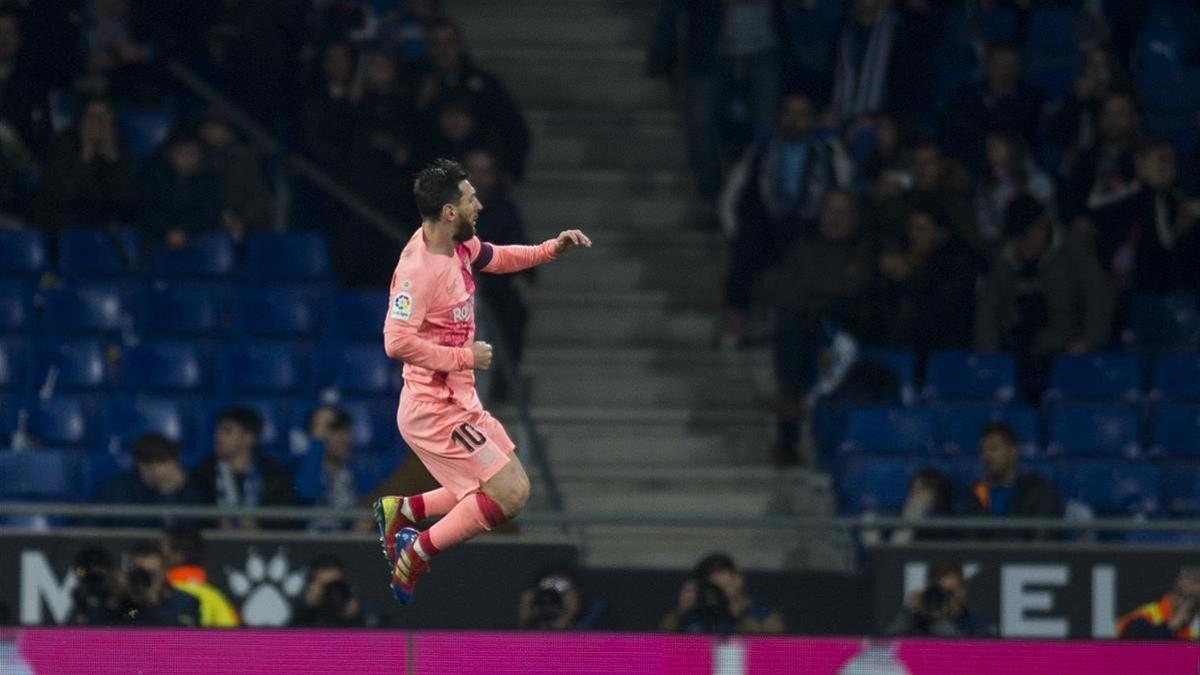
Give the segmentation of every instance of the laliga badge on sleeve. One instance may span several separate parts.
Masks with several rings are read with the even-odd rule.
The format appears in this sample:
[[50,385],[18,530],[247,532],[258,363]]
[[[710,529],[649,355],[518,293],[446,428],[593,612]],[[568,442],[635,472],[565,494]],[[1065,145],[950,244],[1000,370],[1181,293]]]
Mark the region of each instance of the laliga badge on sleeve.
[[393,299],[391,305],[389,314],[390,318],[407,321],[411,318],[413,302],[411,293],[405,292],[399,292]]

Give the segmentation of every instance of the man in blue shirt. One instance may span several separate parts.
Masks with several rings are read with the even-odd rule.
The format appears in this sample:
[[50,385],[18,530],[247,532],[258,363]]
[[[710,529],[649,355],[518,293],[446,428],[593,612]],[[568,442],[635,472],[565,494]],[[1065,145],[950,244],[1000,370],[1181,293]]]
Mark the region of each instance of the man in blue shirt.
[[[979,443],[981,461],[984,467],[984,477],[970,488],[963,510],[970,515],[1033,517],[1062,517],[1063,507],[1059,493],[1053,484],[1032,471],[1021,471],[1019,467],[1020,440],[1009,425],[999,422],[986,424],[981,431]],[[997,530],[978,533],[980,538],[1039,538],[1042,534],[1028,531]]]

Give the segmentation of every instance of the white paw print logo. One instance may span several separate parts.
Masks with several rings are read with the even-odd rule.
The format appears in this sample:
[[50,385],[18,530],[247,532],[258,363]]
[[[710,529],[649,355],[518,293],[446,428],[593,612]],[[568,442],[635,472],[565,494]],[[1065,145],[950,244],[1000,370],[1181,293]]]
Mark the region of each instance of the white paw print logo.
[[248,626],[286,626],[291,619],[292,609],[291,599],[299,595],[304,586],[305,569],[290,571],[286,551],[282,548],[277,549],[274,556],[267,560],[252,548],[247,557],[244,569],[226,568],[229,588],[233,595],[241,600],[240,613],[244,624]]

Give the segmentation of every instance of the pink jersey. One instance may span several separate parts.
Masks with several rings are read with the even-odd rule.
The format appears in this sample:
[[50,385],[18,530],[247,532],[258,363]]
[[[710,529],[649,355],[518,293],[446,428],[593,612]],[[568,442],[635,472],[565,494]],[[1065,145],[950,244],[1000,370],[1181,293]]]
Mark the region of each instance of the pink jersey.
[[383,328],[387,356],[405,361],[403,372],[406,395],[416,400],[454,402],[468,409],[481,408],[476,392],[473,357],[470,347],[474,340],[475,327],[473,270],[499,274],[517,272],[555,259],[556,246],[553,239],[536,246],[494,246],[474,238],[456,246],[453,255],[434,254],[427,249],[423,229],[418,228],[403,250],[391,280],[388,311]]

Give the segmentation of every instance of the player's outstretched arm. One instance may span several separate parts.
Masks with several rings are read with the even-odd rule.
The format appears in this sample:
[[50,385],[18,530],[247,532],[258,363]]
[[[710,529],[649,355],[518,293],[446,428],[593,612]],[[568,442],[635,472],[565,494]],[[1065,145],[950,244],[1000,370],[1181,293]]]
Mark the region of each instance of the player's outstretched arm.
[[556,238],[548,240],[536,246],[518,245],[499,246],[486,243],[481,244],[474,263],[475,268],[493,274],[503,274],[519,272],[556,259],[561,255],[575,247],[590,247],[592,242],[581,230],[567,230],[560,233]]

